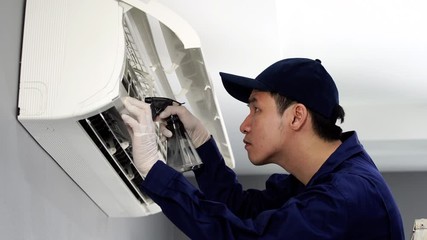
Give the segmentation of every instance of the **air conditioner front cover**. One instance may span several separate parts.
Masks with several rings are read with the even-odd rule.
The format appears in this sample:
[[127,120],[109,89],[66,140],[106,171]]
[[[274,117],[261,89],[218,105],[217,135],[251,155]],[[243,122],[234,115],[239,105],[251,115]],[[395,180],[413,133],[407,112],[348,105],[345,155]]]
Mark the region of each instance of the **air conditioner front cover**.
[[[130,137],[120,117],[120,112],[123,108],[121,98],[125,96],[130,96],[142,99],[147,96],[163,96],[187,102],[190,109],[204,121],[215,138],[220,142],[219,146],[229,166],[234,168],[234,162],[222,119],[206,70],[197,36],[183,20],[156,2],[101,0],[27,0],[26,7],[22,50],[20,84],[19,88],[18,119],[40,145],[108,216],[117,217],[143,216],[159,212],[160,208],[138,188],[138,184],[143,180],[133,164]],[[159,141],[160,151],[165,152],[163,144]]]

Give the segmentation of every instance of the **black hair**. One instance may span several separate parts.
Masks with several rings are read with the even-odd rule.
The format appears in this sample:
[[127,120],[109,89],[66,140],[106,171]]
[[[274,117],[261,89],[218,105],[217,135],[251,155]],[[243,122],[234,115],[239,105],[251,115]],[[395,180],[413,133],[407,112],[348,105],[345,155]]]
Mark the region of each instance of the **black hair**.
[[[332,118],[334,120],[327,119],[327,118],[308,108],[307,108],[309,113],[312,117],[313,128],[316,134],[321,138],[327,141],[339,140],[341,136],[342,132],[341,127],[337,126],[335,121],[340,120],[340,123],[343,123],[345,114],[344,109],[339,105],[337,105],[334,110]],[[271,92],[271,94],[275,101],[277,106],[277,110],[280,115],[291,105],[297,102],[289,98],[283,96],[277,93]]]
[[341,136],[342,132],[342,128],[336,125],[336,121],[339,119],[341,124],[342,122],[343,124],[345,114],[344,109],[339,105],[337,105],[334,110],[333,116],[332,120],[328,119],[321,115],[309,109],[308,109],[312,117],[313,128],[316,133],[322,138],[328,141],[339,140]]
[[272,92],[270,92],[271,95],[274,99],[276,103],[278,113],[281,115],[288,107],[294,103],[296,103],[297,102],[289,98],[283,96],[278,93]]

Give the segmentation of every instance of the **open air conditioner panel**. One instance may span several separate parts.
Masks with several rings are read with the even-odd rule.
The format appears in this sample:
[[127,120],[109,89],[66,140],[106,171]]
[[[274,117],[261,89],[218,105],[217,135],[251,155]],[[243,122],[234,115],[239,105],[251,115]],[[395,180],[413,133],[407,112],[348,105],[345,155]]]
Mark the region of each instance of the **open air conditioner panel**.
[[[228,166],[235,167],[226,132],[207,72],[197,36],[186,23],[172,12],[155,1],[148,2],[132,0],[121,1],[109,0],[78,0],[74,1],[58,0],[27,0],[21,67],[21,75],[19,91],[19,112],[18,119],[34,138],[95,203],[110,217],[132,217],[149,215],[162,210],[138,187],[143,180],[132,160],[132,147],[131,138],[120,114],[123,109],[122,97],[129,96],[142,100],[146,97],[157,96],[172,98],[186,103],[187,107],[204,122],[217,141]],[[160,142],[160,135],[157,142],[161,153],[166,156],[166,142]],[[93,9],[98,9],[94,19]]]

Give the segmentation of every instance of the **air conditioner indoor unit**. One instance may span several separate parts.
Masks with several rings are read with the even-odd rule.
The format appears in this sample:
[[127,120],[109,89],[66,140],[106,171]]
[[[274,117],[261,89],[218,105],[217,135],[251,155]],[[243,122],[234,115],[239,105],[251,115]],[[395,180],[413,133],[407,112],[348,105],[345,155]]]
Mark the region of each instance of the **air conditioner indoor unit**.
[[[150,96],[168,97],[185,103],[188,108],[203,121],[216,140],[228,166],[235,167],[229,142],[221,115],[206,68],[197,34],[186,22],[171,11],[155,1],[129,0],[120,1],[110,0],[27,0],[26,4],[20,75],[18,119],[31,135],[80,187],[108,216],[117,217],[143,216],[159,212],[160,208],[138,188],[138,184],[143,180],[133,164],[130,139],[126,128],[120,117],[120,112],[123,108],[121,100],[125,95],[141,99]],[[163,154],[165,149],[161,147]]]

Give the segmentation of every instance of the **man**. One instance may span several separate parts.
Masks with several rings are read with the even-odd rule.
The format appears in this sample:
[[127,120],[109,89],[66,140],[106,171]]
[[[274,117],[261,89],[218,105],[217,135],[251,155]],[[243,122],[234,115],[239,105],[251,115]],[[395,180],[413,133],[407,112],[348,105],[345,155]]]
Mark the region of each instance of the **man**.
[[[292,58],[274,63],[254,79],[224,73],[220,73],[225,88],[233,97],[248,104],[250,112],[240,127],[249,159],[254,165],[277,164],[290,174],[274,174],[266,181],[266,190],[242,190],[242,186],[237,182],[235,173],[225,165],[213,139],[200,121],[182,106],[170,106],[160,115],[161,119],[177,113],[187,130],[204,164],[201,168],[194,171],[200,190],[191,185],[183,176],[159,160],[153,124],[151,118],[149,105],[133,99],[125,99],[125,105],[132,117],[123,114],[123,118],[133,131],[134,162],[146,178],[141,187],[162,209],[167,217],[192,239],[382,239],[404,239],[401,216],[390,191],[377,168],[360,143],[355,132],[342,133],[341,128],[335,125],[336,121],[344,119],[344,112],[339,103],[336,85],[319,60]],[[171,136],[166,130],[165,135]]]

